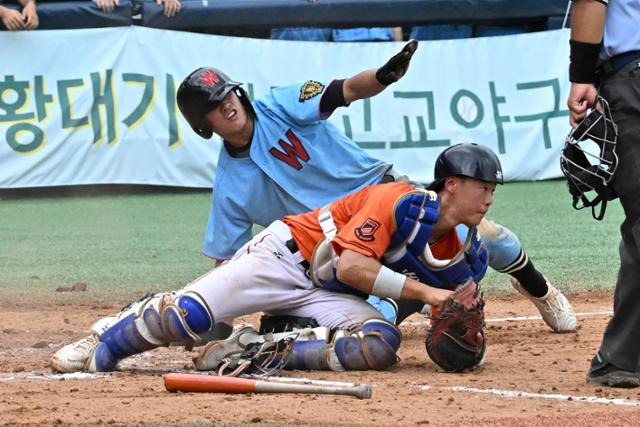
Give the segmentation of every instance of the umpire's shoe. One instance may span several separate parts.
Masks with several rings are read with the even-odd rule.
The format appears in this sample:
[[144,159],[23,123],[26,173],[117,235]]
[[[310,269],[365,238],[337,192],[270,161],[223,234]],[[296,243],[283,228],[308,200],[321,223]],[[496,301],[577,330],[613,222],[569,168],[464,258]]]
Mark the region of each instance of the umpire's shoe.
[[597,384],[612,387],[631,388],[640,386],[640,373],[624,370],[615,366],[603,359],[599,352],[592,359],[587,378],[587,382],[591,384]]
[[539,311],[544,321],[556,332],[572,332],[577,330],[577,320],[573,309],[567,298],[562,293],[562,292],[553,286],[547,281],[548,291],[546,295],[540,298],[535,297],[529,294],[516,279],[511,278],[512,286],[521,294],[531,300]]

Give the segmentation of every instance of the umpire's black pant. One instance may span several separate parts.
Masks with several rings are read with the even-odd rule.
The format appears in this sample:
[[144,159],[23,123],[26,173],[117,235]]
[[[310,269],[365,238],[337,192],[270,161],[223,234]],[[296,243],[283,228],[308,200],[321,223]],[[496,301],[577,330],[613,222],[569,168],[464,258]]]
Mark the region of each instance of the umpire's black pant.
[[615,73],[602,79],[599,92],[610,104],[613,118],[619,129],[617,149],[619,164],[612,183],[613,188],[618,194],[625,213],[625,219],[620,228],[622,239],[619,249],[621,262],[614,294],[614,313],[605,331],[601,345],[600,352],[604,359],[616,366],[626,370],[640,372],[640,67],[638,58],[625,66]]

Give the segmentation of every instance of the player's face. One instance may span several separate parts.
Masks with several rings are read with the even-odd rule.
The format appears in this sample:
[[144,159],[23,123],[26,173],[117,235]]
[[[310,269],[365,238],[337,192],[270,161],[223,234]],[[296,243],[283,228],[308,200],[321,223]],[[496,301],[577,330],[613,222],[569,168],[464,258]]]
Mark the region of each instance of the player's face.
[[246,129],[248,121],[248,115],[238,97],[232,89],[225,97],[215,108],[206,115],[207,119],[216,133],[233,144],[237,137]]
[[478,225],[486,214],[493,202],[493,194],[497,184],[471,179],[459,179],[456,186],[455,197],[456,209],[460,222],[470,227]]

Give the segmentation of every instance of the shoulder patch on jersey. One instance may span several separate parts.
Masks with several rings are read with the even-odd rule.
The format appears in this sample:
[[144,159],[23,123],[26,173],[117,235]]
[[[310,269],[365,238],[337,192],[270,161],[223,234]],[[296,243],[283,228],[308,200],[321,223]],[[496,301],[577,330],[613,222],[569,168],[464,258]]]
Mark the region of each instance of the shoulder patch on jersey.
[[324,85],[317,81],[309,80],[301,87],[300,91],[299,102],[303,102],[307,100],[311,99],[321,93],[324,89]]
[[375,236],[374,235],[377,230],[380,226],[379,222],[371,218],[367,218],[365,222],[361,226],[354,230],[356,237],[363,241],[368,242],[375,240]]

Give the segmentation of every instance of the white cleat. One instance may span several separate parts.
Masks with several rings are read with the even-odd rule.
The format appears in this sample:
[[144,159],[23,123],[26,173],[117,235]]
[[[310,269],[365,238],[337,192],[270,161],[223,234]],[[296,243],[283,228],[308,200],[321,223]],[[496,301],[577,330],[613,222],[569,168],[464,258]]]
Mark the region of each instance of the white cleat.
[[573,309],[570,303],[563,293],[548,282],[547,283],[549,289],[547,293],[544,297],[538,298],[534,297],[528,293],[516,279],[511,278],[512,286],[521,294],[531,300],[539,311],[544,321],[556,332],[572,332],[577,330],[577,320]]
[[210,342],[202,349],[197,357],[193,359],[196,370],[202,371],[215,370],[222,364],[223,360],[231,355],[241,353],[250,343],[259,342],[265,342],[264,336],[259,334],[253,325],[245,323],[235,326],[230,336],[224,340]]
[[99,343],[97,335],[91,335],[80,340],[65,346],[56,352],[50,360],[50,364],[54,371],[65,373],[84,371],[88,371],[87,362],[88,362]]

